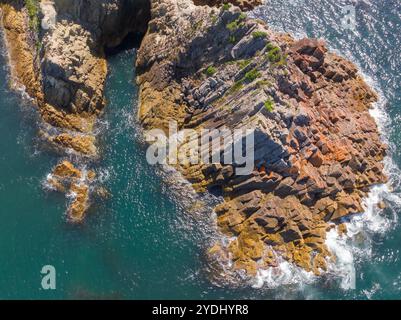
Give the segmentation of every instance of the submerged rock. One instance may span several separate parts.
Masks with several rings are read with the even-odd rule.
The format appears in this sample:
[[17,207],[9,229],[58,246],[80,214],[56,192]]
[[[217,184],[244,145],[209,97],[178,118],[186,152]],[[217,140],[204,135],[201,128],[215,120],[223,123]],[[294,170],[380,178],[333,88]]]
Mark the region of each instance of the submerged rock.
[[387,207],[386,203],[384,201],[380,201],[377,205],[378,208],[382,210],[386,209]]
[[55,190],[66,194],[67,198],[70,199],[67,211],[68,218],[73,222],[81,222],[84,218],[87,210],[90,204],[90,200],[89,189],[94,180],[94,172],[92,171],[81,170],[75,167],[72,163],[67,160],[64,160],[54,167],[52,174],[48,176],[47,181],[50,186]]

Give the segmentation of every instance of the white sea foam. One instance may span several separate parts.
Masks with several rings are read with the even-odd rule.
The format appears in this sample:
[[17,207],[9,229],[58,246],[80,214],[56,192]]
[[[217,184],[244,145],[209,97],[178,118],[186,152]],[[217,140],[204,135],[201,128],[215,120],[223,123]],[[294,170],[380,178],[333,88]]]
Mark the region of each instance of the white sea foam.
[[340,287],[343,289],[355,289],[356,285],[354,258],[352,247],[348,245],[346,237],[340,237],[335,229],[333,229],[328,232],[326,242],[327,246],[331,252],[336,258],[336,263],[330,263],[328,267],[328,272],[332,274],[336,277],[340,277]]
[[7,75],[7,80],[11,89],[15,91],[21,95],[23,101],[32,103],[34,101],[29,95],[26,91],[26,87],[17,80],[13,73],[13,66],[12,66],[8,48],[9,48],[9,45],[3,31],[2,15],[0,11],[0,41],[1,47],[0,54],[6,59],[7,63],[4,67],[6,68],[8,76]]
[[372,257],[372,236],[376,234],[384,234],[396,225],[397,219],[397,215],[393,214],[384,214],[384,211],[378,208],[377,203],[385,199],[390,211],[399,210],[401,207],[401,199],[399,195],[393,193],[390,187],[387,185],[379,185],[372,187],[367,198],[363,200],[364,213],[353,216],[347,224],[347,236],[339,236],[334,229],[328,233],[326,243],[331,252],[336,256],[336,263],[330,265],[330,271],[339,276],[341,280],[341,287],[344,289],[355,289],[355,264],[356,260],[365,260]]
[[[347,290],[356,289],[356,280],[357,276],[355,264],[359,261],[364,261],[372,257],[372,236],[380,234],[384,234],[396,226],[398,219],[397,212],[401,212],[401,194],[393,191],[401,186],[401,172],[390,156],[384,158],[384,172],[389,176],[389,183],[372,186],[362,204],[364,212],[353,216],[343,222],[347,225],[347,235],[340,236],[335,228],[331,229],[327,234],[326,244],[331,252],[336,257],[335,262],[329,262],[326,277],[333,279],[338,279],[340,288]],[[318,279],[315,275],[283,260],[276,268],[260,269],[252,282],[253,288],[276,288],[281,286],[294,284],[301,288],[306,284],[310,284]],[[368,112],[375,120],[384,143],[389,143],[389,135],[391,122],[385,109],[387,101],[379,85],[370,76],[361,73],[366,82],[377,91],[379,99]],[[378,202],[385,201],[387,206],[386,210],[378,209]],[[374,294],[367,291],[366,296]],[[359,69],[363,69],[356,63]]]
[[251,282],[252,287],[258,289],[263,287],[267,287],[271,289],[277,288],[281,286],[296,285],[309,284],[316,280],[316,277],[313,273],[305,271],[304,269],[300,268],[293,264],[281,259],[277,267],[273,267],[266,269],[259,269],[256,276]]
[[[357,259],[364,260],[369,259],[372,255],[372,236],[376,234],[384,234],[396,226],[398,219],[397,213],[401,208],[401,194],[394,192],[394,186],[400,179],[400,171],[389,155],[384,160],[384,170],[390,179],[389,183],[373,186],[362,204],[364,212],[354,216],[346,223],[348,232],[346,236],[339,236],[337,232],[333,229],[328,233],[326,243],[331,252],[336,256],[336,263],[329,266],[329,271],[339,276],[341,280],[340,288],[347,289],[355,289],[356,276],[355,265]],[[388,142],[388,136],[390,121],[385,109],[386,100],[378,84],[374,82],[372,78],[366,75],[363,75],[367,83],[372,87],[376,89],[379,95],[379,100],[370,111],[371,116],[375,119],[380,133],[384,142]],[[378,203],[384,200],[388,207],[386,213],[378,207]]]
[[51,183],[49,182],[53,179],[53,175],[50,173],[48,174],[47,174],[46,178],[42,180],[42,185],[44,190],[50,191],[54,191],[56,190],[55,186]]
[[[331,253],[335,256],[335,262],[328,263],[328,269],[325,275],[327,278],[339,280],[339,285],[343,290],[356,289],[356,273],[355,264],[357,260],[365,260],[372,256],[372,236],[376,234],[383,234],[387,232],[396,225],[397,218],[396,214],[385,215],[377,206],[377,203],[385,199],[390,211],[400,210],[401,206],[401,198],[398,194],[394,194],[388,184],[374,186],[363,201],[364,213],[355,215],[346,223],[348,231],[346,235],[340,236],[335,228],[331,229],[327,234],[326,244]],[[312,272],[308,272],[282,259],[278,266],[267,269],[260,269],[250,285],[255,288],[260,288],[264,287],[275,288],[285,285],[297,285],[300,289],[304,285],[312,283],[318,279]]]

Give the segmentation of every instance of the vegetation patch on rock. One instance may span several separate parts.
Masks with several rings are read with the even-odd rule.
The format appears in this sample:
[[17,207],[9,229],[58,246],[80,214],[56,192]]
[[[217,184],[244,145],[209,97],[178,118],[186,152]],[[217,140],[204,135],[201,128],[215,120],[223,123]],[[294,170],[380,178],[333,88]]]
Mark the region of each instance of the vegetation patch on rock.
[[206,68],[204,72],[207,76],[211,76],[215,74],[217,71],[217,70],[214,66],[210,66]]
[[25,6],[27,10],[29,17],[29,23],[31,30],[35,31],[36,33],[39,29],[39,1],[37,0],[24,0]]
[[274,101],[273,103],[272,99],[269,99],[264,102],[264,106],[267,111],[272,112],[274,109]]
[[265,38],[267,37],[267,33],[263,31],[256,31],[252,32],[253,39],[254,38],[256,39],[261,38]]
[[248,82],[252,82],[261,76],[261,72],[254,68],[246,73],[244,77],[244,80]]

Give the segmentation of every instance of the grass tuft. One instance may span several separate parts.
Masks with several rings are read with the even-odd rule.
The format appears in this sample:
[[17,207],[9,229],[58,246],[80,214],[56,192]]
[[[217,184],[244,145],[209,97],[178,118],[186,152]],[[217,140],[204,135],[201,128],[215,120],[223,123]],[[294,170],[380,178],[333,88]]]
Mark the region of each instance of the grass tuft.
[[267,33],[263,31],[254,31],[256,32],[252,32],[253,39],[254,38],[256,39],[261,38],[265,38],[267,37]]
[[239,26],[237,20],[235,20],[231,22],[226,25],[226,28],[231,32],[232,32],[238,29]]
[[209,66],[209,67],[205,69],[204,73],[208,76],[210,76],[214,75],[217,71],[217,69],[213,66]]
[[223,11],[229,10],[231,6],[231,4],[229,3],[224,3],[222,7]]
[[39,16],[38,18],[39,12],[39,1],[37,0],[24,0],[25,6],[28,12],[29,18],[29,24],[32,31],[38,32],[39,30]]
[[248,17],[247,16],[245,13],[241,12],[238,18],[238,20],[241,20],[239,21],[244,20]]
[[256,86],[259,88],[267,86],[265,87],[271,87],[272,85],[272,83],[270,81],[266,80],[259,80],[256,84]]
[[237,64],[241,70],[248,66],[252,61],[252,59],[245,59],[243,60],[237,61]]
[[261,74],[258,70],[254,68],[255,69],[253,69],[249,71],[245,74],[244,79],[249,82],[251,82],[260,77],[261,75]]
[[270,99],[269,99],[265,101],[264,106],[265,107],[267,111],[272,112],[274,109],[274,102]]
[[244,81],[240,80],[236,82],[235,82],[233,86],[229,89],[228,93],[231,94],[232,94],[238,91],[243,88],[243,82]]

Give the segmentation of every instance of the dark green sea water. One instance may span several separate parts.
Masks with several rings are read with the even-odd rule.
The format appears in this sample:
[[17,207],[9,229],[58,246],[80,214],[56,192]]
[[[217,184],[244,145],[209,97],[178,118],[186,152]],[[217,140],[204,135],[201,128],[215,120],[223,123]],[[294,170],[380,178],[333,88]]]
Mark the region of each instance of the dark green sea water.
[[[249,285],[241,288],[215,286],[209,281],[203,251],[214,234],[212,220],[208,213],[191,210],[194,201],[188,188],[180,182],[174,190],[164,178],[175,179],[172,173],[166,173],[147,164],[139,127],[135,122],[137,97],[134,69],[135,50],[126,51],[109,58],[109,74],[106,91],[108,103],[103,121],[99,126],[99,136],[102,159],[95,164],[102,174],[104,183],[113,196],[109,200],[96,204],[82,225],[70,225],[64,215],[66,203],[63,196],[47,192],[42,184],[51,167],[57,163],[57,158],[40,149],[40,145],[35,139],[37,130],[35,109],[18,94],[8,90],[8,70],[4,54],[0,58],[0,299],[120,298],[124,299],[225,298],[309,298],[366,299],[401,298],[401,228],[398,221],[400,208],[397,166],[401,165],[401,132],[399,124],[401,117],[401,64],[400,59],[401,9],[399,1],[356,1],[357,25],[356,32],[342,30],[339,24],[341,17],[341,5],[348,1],[313,1],[309,0],[285,1],[275,0],[255,11],[255,15],[266,20],[276,28],[299,35],[320,36],[328,40],[329,46],[357,63],[383,96],[378,109],[384,111],[380,118],[381,126],[390,146],[388,165],[395,188],[393,192],[380,193],[390,204],[383,217],[378,217],[371,205],[367,202],[367,215],[352,222],[352,230],[363,239],[363,246],[351,242],[334,244],[343,263],[332,270],[332,275],[327,279],[318,282],[284,265],[282,275],[269,279],[266,275],[258,280],[262,288],[253,288]],[[49,291],[41,289],[41,267],[48,264],[55,266],[57,273],[57,289]],[[355,288],[343,288],[349,277],[355,278]]]

